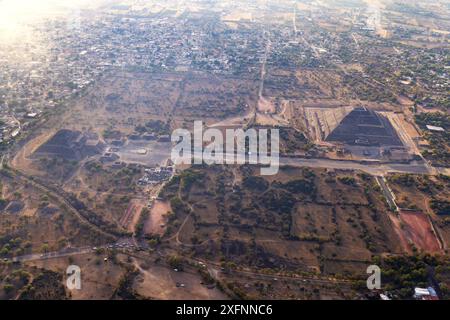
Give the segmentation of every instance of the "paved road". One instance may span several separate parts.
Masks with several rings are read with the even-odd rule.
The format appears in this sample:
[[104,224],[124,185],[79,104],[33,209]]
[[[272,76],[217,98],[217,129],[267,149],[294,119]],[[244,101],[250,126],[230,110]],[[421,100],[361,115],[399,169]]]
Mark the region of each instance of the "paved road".
[[[220,278],[220,274],[229,274],[231,275],[236,274],[248,276],[263,280],[272,280],[276,281],[281,279],[293,281],[314,282],[323,284],[336,283],[352,283],[352,280],[340,279],[336,278],[329,276],[330,277],[316,276],[311,275],[309,276],[293,274],[292,275],[284,274],[269,274],[249,269],[242,269],[230,270],[227,272],[222,270],[221,265],[211,261],[196,258],[182,257],[187,261],[192,264],[196,264],[201,263],[208,271],[212,277],[216,279],[216,280]],[[158,252],[160,255],[162,254]]]
[[56,258],[66,257],[71,256],[85,254],[93,251],[91,247],[83,247],[85,248],[69,249],[68,249],[56,252],[50,252],[42,254],[37,254],[39,253],[33,254],[25,255],[12,258],[11,261],[16,262],[26,262],[33,261],[46,260]]
[[297,33],[296,17],[296,3],[294,3],[293,20],[292,18],[294,32],[295,36]]
[[[50,252],[44,253],[37,253],[19,256],[11,259],[12,262],[25,262],[34,261],[47,260],[56,258],[67,257],[76,255],[80,255],[90,253],[94,251],[94,247],[87,247],[73,248],[66,248],[59,251]],[[121,249],[132,249],[136,247],[132,238],[124,238],[116,242],[96,247],[96,249],[114,249],[112,248]]]
[[[372,175],[382,176],[390,172],[418,174],[429,174],[433,172],[427,165],[421,162],[411,162],[410,164],[388,163],[382,163],[375,161],[372,163],[362,163],[357,161],[345,160],[338,160],[318,158],[283,157],[279,157],[279,162],[280,166],[306,167],[317,168],[324,168],[348,170],[359,170]],[[233,154],[224,154],[224,158],[233,157]],[[252,160],[251,164],[256,164],[258,163]]]
[[261,72],[259,88],[258,94],[258,98],[261,99],[263,96],[264,87],[264,83],[267,71],[266,70],[266,66],[269,53],[271,46],[271,42],[269,37],[268,35],[263,60],[261,67]]
[[426,174],[430,173],[426,165],[419,163],[404,164],[392,163],[381,163],[365,164],[354,161],[346,161],[327,159],[314,159],[292,158],[288,158],[280,157],[280,165],[301,166],[323,168],[355,170],[360,170],[373,175],[384,175],[390,172],[395,172],[419,174]]
[[[252,270],[234,270],[229,273],[245,275],[267,280],[268,279],[272,280],[279,279],[294,280],[306,282],[329,283],[349,283],[349,280],[339,279],[327,277],[291,275],[286,275],[276,274],[272,275],[259,272]],[[40,254],[39,253],[20,256],[10,260],[14,262],[20,262],[41,261],[90,253],[94,252],[94,247],[81,247],[79,248],[67,248],[59,251]],[[198,264],[200,261],[216,279],[222,271],[219,265],[213,262],[194,258],[184,257],[187,262]],[[110,249],[114,248],[121,249],[132,249],[136,248],[133,244],[133,239],[129,238],[125,238],[111,244],[99,246],[96,248]],[[124,251],[123,253],[140,258],[146,258],[148,254],[144,252],[140,252]],[[160,257],[166,257],[170,252],[164,253],[157,251]]]

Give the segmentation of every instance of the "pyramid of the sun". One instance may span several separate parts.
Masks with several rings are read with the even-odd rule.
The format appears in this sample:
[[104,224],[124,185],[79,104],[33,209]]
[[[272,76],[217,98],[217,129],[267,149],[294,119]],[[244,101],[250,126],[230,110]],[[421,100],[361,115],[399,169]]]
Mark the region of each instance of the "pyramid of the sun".
[[358,107],[354,109],[344,117],[337,127],[334,128],[325,139],[326,141],[335,142],[339,142],[351,145],[380,146],[402,146],[402,143],[398,135],[389,120],[384,116],[374,111],[362,107]]

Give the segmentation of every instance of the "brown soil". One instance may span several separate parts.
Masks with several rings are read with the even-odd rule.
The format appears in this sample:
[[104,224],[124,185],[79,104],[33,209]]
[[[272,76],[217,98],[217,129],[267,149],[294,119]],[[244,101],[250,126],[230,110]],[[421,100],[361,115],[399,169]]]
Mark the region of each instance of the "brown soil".
[[439,243],[432,229],[429,221],[427,217],[424,213],[420,212],[410,211],[402,211],[400,214],[402,222],[404,223],[404,232],[406,236],[417,248],[427,252],[436,252],[440,251]]
[[168,202],[156,200],[152,208],[144,229],[146,234],[157,234],[162,235],[165,229],[161,226],[165,223],[164,215],[171,211],[170,205]]

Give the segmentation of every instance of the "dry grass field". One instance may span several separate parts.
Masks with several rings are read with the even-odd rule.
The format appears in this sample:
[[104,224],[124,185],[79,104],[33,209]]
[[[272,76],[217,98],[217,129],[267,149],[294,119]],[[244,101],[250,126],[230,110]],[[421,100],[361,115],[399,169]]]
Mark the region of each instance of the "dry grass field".
[[[402,208],[412,210],[420,218],[412,219],[407,219],[414,236],[419,237],[428,244],[424,244],[425,248],[430,247],[432,251],[436,251],[436,237],[440,247],[447,250],[450,243],[450,218],[449,220],[450,211],[449,207],[450,189],[449,181],[447,176],[436,176],[438,177],[415,175],[391,175],[388,180],[397,200],[398,206]],[[416,224],[415,220],[422,221],[422,223]],[[433,240],[425,240],[430,238]]]
[[189,248],[196,256],[210,259],[232,261],[239,265],[261,268],[312,271],[332,274],[350,272],[351,268],[340,265],[335,262],[345,261],[363,265],[375,254],[403,252],[388,215],[388,210],[381,192],[376,189],[374,179],[369,176],[352,172],[283,168],[278,175],[266,178],[257,176],[254,168],[243,167],[232,170],[222,167],[187,170],[163,191],[162,195],[171,201],[173,212],[165,238],[182,248]]

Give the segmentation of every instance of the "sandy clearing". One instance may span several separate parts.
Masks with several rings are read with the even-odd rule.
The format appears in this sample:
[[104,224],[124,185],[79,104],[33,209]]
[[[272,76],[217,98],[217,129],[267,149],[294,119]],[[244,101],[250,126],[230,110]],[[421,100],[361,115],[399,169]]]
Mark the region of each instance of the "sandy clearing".
[[439,252],[440,248],[439,243],[432,229],[429,221],[425,213],[413,211],[401,211],[400,214],[401,219],[404,224],[404,231],[407,238],[417,247],[422,250],[426,252]]
[[165,222],[164,216],[169,212],[171,212],[171,208],[169,202],[165,201],[156,200],[153,205],[150,212],[149,217],[145,224],[144,230],[146,234],[156,234],[163,235],[165,228],[161,227]]

